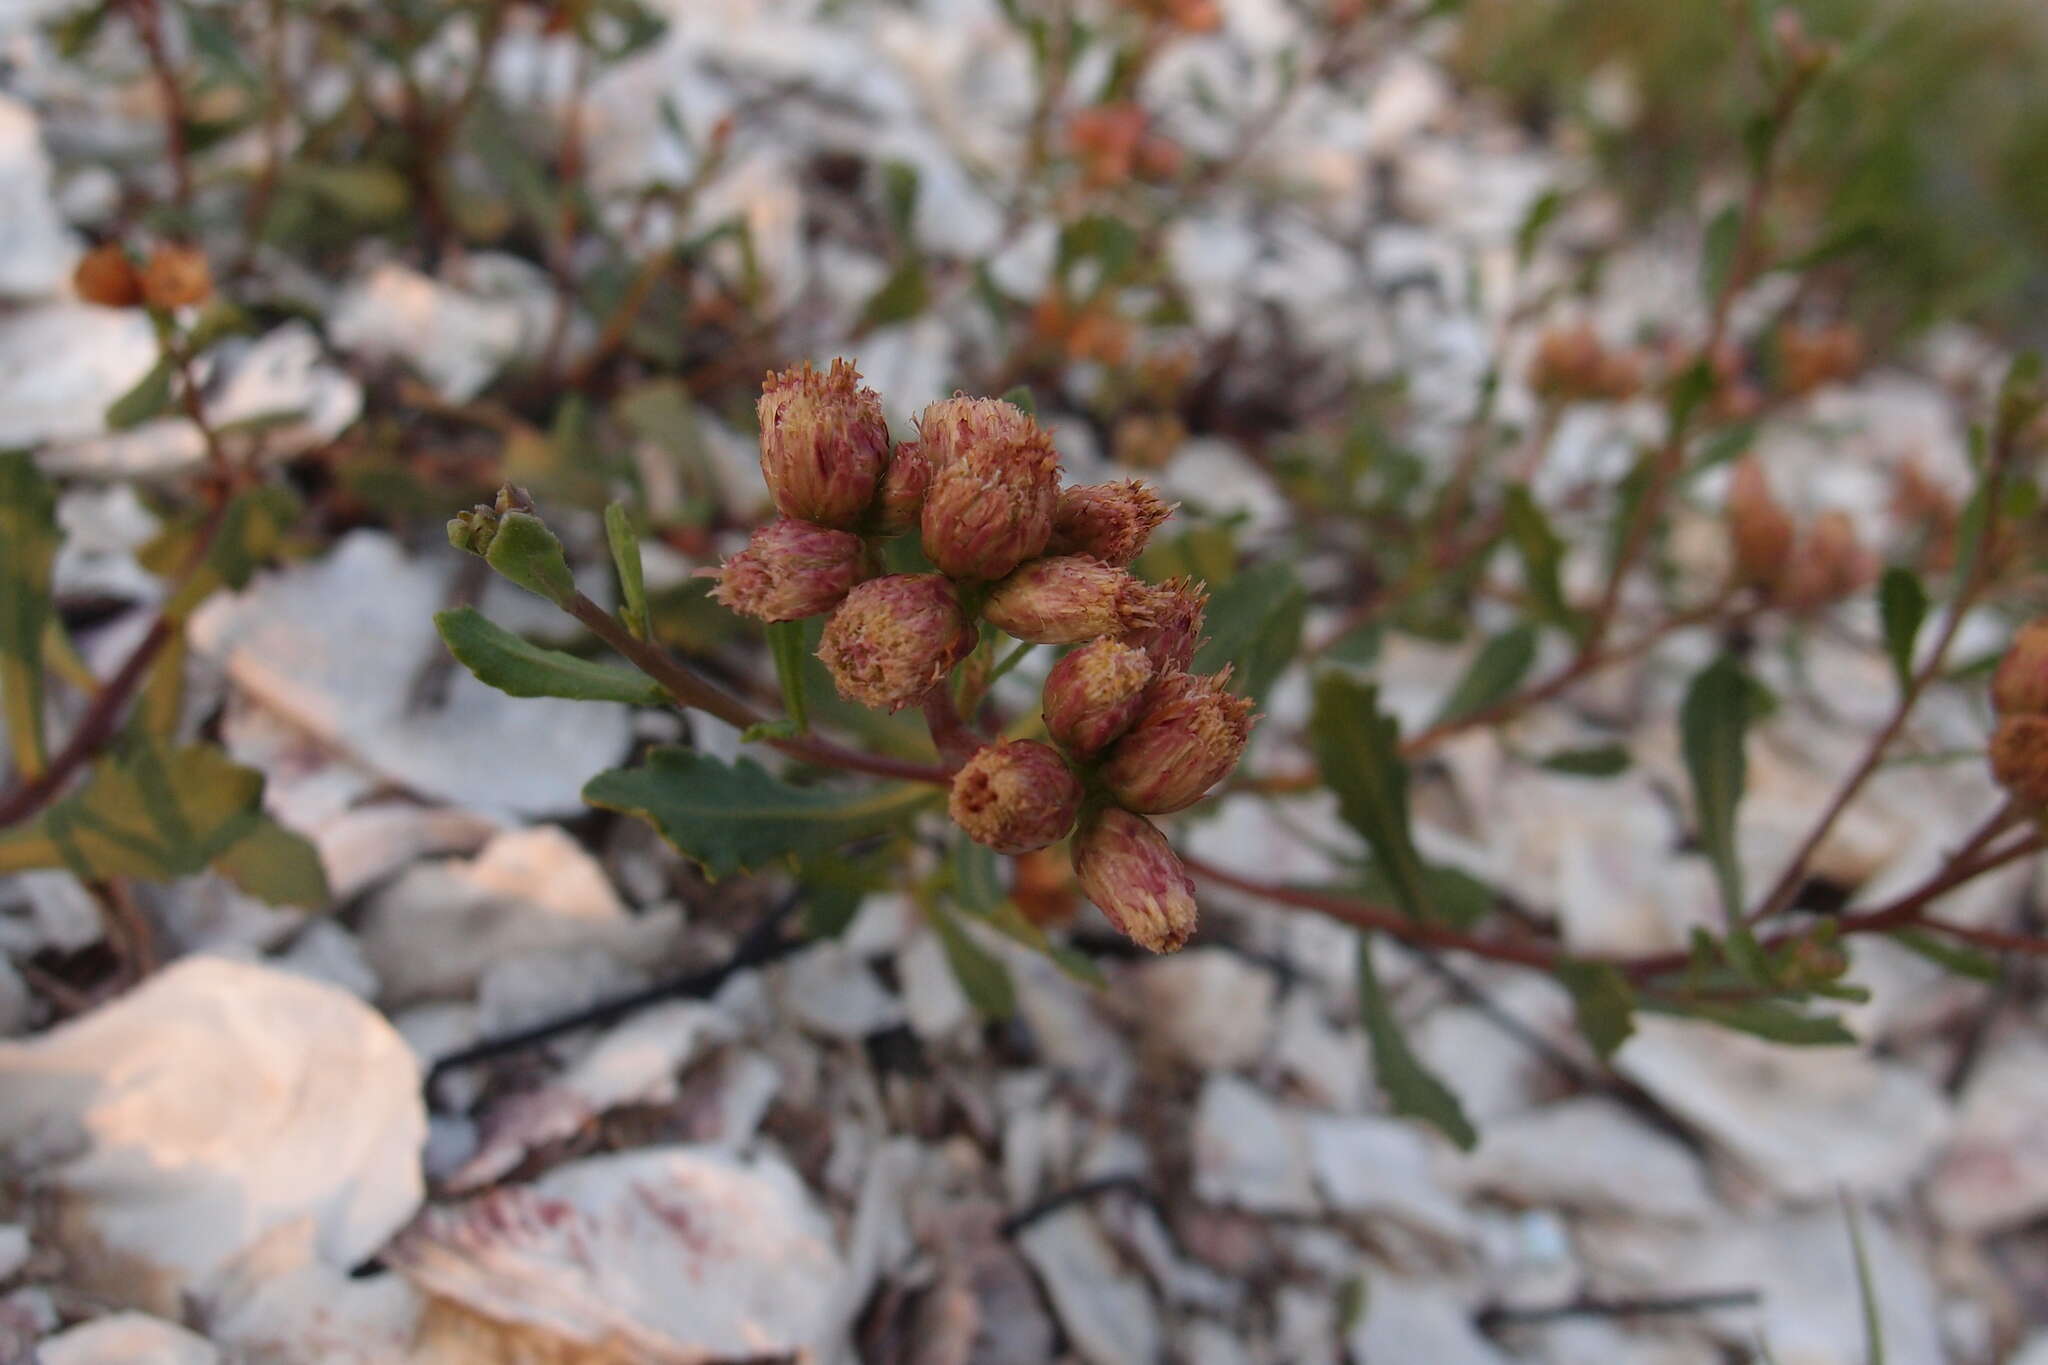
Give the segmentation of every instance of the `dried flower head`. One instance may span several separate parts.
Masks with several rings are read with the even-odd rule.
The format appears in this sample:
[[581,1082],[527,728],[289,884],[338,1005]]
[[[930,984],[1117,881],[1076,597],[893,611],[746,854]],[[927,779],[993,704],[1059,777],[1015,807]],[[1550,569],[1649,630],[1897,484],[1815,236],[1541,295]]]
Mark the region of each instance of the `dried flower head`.
[[766,377],[758,404],[762,471],[774,503],[784,515],[837,529],[855,530],[865,518],[890,455],[888,431],[877,393],[860,385],[858,371],[846,360],[834,360],[827,372],[820,373],[807,363]]
[[1208,598],[1206,585],[1185,577],[1177,577],[1155,587],[1151,599],[1152,623],[1124,633],[1123,639],[1144,649],[1159,673],[1190,668],[1203,639],[1201,634]]
[[746,549],[726,560],[719,569],[701,571],[716,580],[713,598],[738,614],[769,622],[800,620],[833,609],[869,571],[869,556],[860,536],[785,517],[755,530]]
[[198,247],[165,242],[157,246],[149,255],[141,275],[141,290],[144,301],[152,308],[167,311],[204,302],[212,293],[212,281],[207,259]]
[[899,535],[918,527],[932,472],[930,461],[915,443],[906,442],[897,447],[883,475],[869,518],[869,528],[878,534]]
[[1058,460],[1049,435],[1023,410],[999,400],[955,398],[931,404],[920,417],[918,447],[934,469],[921,512],[922,545],[928,558],[941,572],[958,579],[995,580],[1043,552],[1050,538],[1058,494]]
[[141,278],[125,248],[117,243],[106,243],[83,254],[74,269],[73,286],[79,298],[88,303],[103,307],[118,308],[134,307],[143,300]]
[[1991,681],[1991,696],[1994,706],[2001,715],[2048,715],[2048,618],[2040,618],[2021,626],[1999,663]]
[[1175,672],[1160,677],[1149,687],[1139,719],[1109,750],[1100,770],[1101,780],[1118,802],[1129,810],[1147,813],[1168,813],[1190,807],[1238,764],[1254,722],[1251,701],[1228,692],[1229,668],[1211,676]]
[[1173,508],[1141,481],[1128,480],[1107,484],[1070,486],[1061,492],[1055,513],[1053,538],[1048,548],[1053,555],[1088,554],[1110,565],[1127,566],[1140,556],[1154,531],[1171,516]]
[[976,841],[1004,854],[1019,854],[1046,847],[1064,837],[1072,828],[1082,799],[1082,787],[1057,751],[1038,741],[1022,740],[987,745],[974,753],[953,777],[948,808],[951,819]]
[[1019,640],[1045,644],[1074,643],[1143,628],[1156,621],[1153,606],[1156,591],[1127,572],[1085,555],[1065,555],[1034,559],[997,583],[982,607],[985,619]]
[[1766,475],[1754,456],[1743,459],[1733,470],[1726,501],[1726,515],[1736,579],[1743,584],[1768,588],[1777,581],[1785,569],[1796,533],[1792,518],[1771,493]]
[[1860,543],[1852,518],[1842,509],[1829,509],[1817,517],[1800,540],[1773,594],[1777,604],[1792,612],[1811,611],[1853,595],[1876,577],[1877,563],[1872,553]]
[[1779,329],[1776,340],[1779,376],[1784,390],[1793,395],[1805,395],[1827,384],[1853,378],[1862,365],[1864,353],[1861,332],[1852,324],[1813,327],[1789,323]]
[[873,708],[896,710],[919,699],[972,650],[977,634],[960,606],[950,583],[938,574],[914,574],[874,578],[853,588],[828,620],[818,652],[843,697]]
[[1192,880],[1162,834],[1145,818],[1114,807],[1105,807],[1085,816],[1072,847],[1073,866],[1083,892],[1098,906],[1118,931],[1152,952],[1170,952],[1184,946],[1196,927],[1197,911]]
[[1990,743],[1990,763],[1995,780],[2019,800],[2035,806],[2048,805],[2048,716],[2029,714],[2005,715],[1998,723]]
[[1080,758],[1094,755],[1130,728],[1141,712],[1155,669],[1142,648],[1111,639],[1099,639],[1067,654],[1049,672],[1042,691],[1043,714],[1050,735],[1063,747]]

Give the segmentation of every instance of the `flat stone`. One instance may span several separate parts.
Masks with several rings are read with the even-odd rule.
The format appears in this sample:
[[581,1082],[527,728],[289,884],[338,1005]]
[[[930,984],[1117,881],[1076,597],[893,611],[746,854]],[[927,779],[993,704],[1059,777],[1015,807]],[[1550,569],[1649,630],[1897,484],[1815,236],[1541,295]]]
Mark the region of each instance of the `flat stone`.
[[1274,973],[1227,949],[1196,947],[1145,963],[1135,971],[1131,998],[1142,1042],[1158,1047],[1200,1070],[1230,1070],[1248,1066],[1264,1053],[1273,1029]]
[[1195,1194],[1206,1201],[1263,1213],[1306,1214],[1320,1211],[1301,1120],[1248,1083],[1228,1074],[1212,1074],[1204,1084],[1196,1109],[1193,1140]]
[[1059,1319],[1073,1345],[1091,1365],[1117,1365],[1158,1360],[1163,1339],[1155,1307],[1141,1280],[1123,1269],[1087,1211],[1071,1207],[1035,1221],[1016,1238],[1019,1250],[1043,1283]]
[[1651,1129],[1641,1118],[1614,1101],[1589,1095],[1488,1123],[1478,1148],[1462,1160],[1462,1178],[1475,1187],[1503,1194],[1521,1203],[1682,1220],[1702,1218],[1715,1207],[1698,1159],[1678,1142]]

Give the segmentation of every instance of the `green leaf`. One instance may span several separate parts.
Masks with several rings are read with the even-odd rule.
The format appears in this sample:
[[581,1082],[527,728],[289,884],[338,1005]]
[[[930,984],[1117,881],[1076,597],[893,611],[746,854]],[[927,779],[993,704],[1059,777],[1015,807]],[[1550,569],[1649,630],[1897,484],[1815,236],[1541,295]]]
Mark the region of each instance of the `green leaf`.
[[540,519],[524,511],[504,513],[485,557],[495,571],[512,582],[559,605],[570,599],[577,591],[560,542]]
[[615,501],[605,509],[605,524],[608,544],[619,580],[622,603],[619,616],[638,639],[648,639],[650,635],[649,615],[642,557],[637,533],[623,504]]
[[1925,930],[1909,929],[1892,932],[1890,936],[1894,942],[1958,975],[1986,982],[1996,982],[2003,972],[1996,958],[1965,945],[1949,941]]
[[0,454],[0,718],[4,718],[15,767],[26,776],[41,773],[45,764],[43,651],[46,633],[57,626],[51,598],[52,568],[60,540],[55,519],[56,492],[26,453]]
[[884,282],[869,299],[863,311],[862,322],[863,327],[878,327],[912,318],[923,312],[928,305],[929,295],[922,257],[913,253],[901,260]]
[[1692,786],[1700,841],[1715,870],[1724,909],[1731,922],[1739,921],[1742,911],[1741,869],[1736,851],[1736,813],[1746,781],[1745,737],[1753,705],[1753,686],[1732,656],[1723,655],[1694,677],[1682,705],[1680,719],[1683,750]]
[[952,911],[936,901],[927,901],[927,917],[938,936],[945,956],[965,996],[978,1012],[987,1017],[1003,1018],[1015,1013],[1016,1002],[1014,985],[1006,966],[974,940]]
[[1602,1060],[1610,1059],[1635,1031],[1631,1017],[1636,1005],[1636,993],[1628,980],[1614,965],[1602,963],[1567,962],[1560,965],[1557,975],[1572,996],[1575,1018],[1580,1030]]
[[234,764],[221,749],[203,745],[172,747],[147,742],[107,755],[94,765],[83,785],[46,809],[36,821],[0,834],[0,874],[35,867],[67,867],[83,879],[125,876],[157,881],[196,874],[259,831],[266,821],[259,806],[264,780],[259,772]]
[[1718,298],[1731,282],[1736,265],[1735,257],[1740,240],[1741,214],[1737,206],[1731,205],[1722,210],[1710,223],[1706,232],[1703,247],[1701,288],[1703,296],[1710,302]]
[[978,916],[990,916],[1007,900],[997,853],[956,830],[950,861],[951,890],[955,900],[963,909]]
[[1544,192],[1532,203],[1517,230],[1515,241],[1515,255],[1518,266],[1527,266],[1543,233],[1563,206],[1563,197],[1560,191],[1554,188]]
[[1259,701],[1298,651],[1308,598],[1291,564],[1276,560],[1240,571],[1212,595],[1206,618],[1209,637],[1195,657],[1194,670],[1213,673],[1229,663],[1234,669],[1232,687],[1242,695]]
[[1469,1150],[1477,1144],[1477,1134],[1455,1094],[1413,1054],[1379,982],[1372,958],[1371,936],[1362,933],[1357,938],[1356,972],[1362,1022],[1370,1043],[1375,1078],[1394,1113],[1419,1119],[1432,1125],[1462,1149]]
[[1577,637],[1584,629],[1583,617],[1569,605],[1562,588],[1561,575],[1564,545],[1525,485],[1516,484],[1507,489],[1503,510],[1506,531],[1522,562],[1524,581],[1543,619]]
[[668,699],[660,685],[636,671],[595,662],[561,651],[541,647],[495,624],[474,608],[464,607],[437,613],[435,627],[452,654],[481,681],[513,697],[547,697],[618,702],[635,705],[660,705]]
[[1879,586],[1879,607],[1887,647],[1902,691],[1910,686],[1913,670],[1914,647],[1928,608],[1927,594],[1918,577],[1909,569],[1893,565],[1884,573]]
[[1378,709],[1376,687],[1332,671],[1316,679],[1311,739],[1324,782],[1338,795],[1342,817],[1365,838],[1399,905],[1420,919],[1430,912],[1426,869],[1412,842],[1407,803],[1407,769],[1399,755],[1398,723]]
[[1036,416],[1035,400],[1030,387],[1020,384],[1011,388],[1001,396],[1001,401],[1008,403],[1031,415]]
[[766,634],[783,698],[787,718],[795,735],[801,735],[809,729],[806,699],[805,661],[809,653],[805,628],[801,621],[768,623]]
[[712,878],[779,865],[791,856],[805,858],[829,852],[862,837],[901,829],[916,811],[934,799],[937,789],[908,783],[858,788],[798,787],[779,781],[749,759],[730,766],[691,750],[670,746],[651,750],[644,767],[603,771],[587,783],[581,795],[588,804],[646,818],[678,850],[702,865]]
[[883,184],[885,208],[892,231],[899,242],[908,245],[913,243],[913,226],[920,185],[919,171],[915,165],[899,160],[890,160],[883,165]]
[[326,906],[330,891],[316,847],[307,839],[265,815],[253,830],[212,861],[212,868],[246,893],[273,905],[285,905],[314,910]]
[[1438,718],[1438,725],[1452,723],[1482,712],[1512,695],[1534,664],[1537,648],[1537,637],[1535,628],[1525,623],[1511,628],[1489,639],[1476,656],[1446,702]]
[[1615,776],[1627,770],[1631,761],[1629,751],[1623,745],[1612,744],[1558,751],[1541,760],[1539,766],[1547,770],[1569,775],[1590,778],[1603,778]]
[[[1431,918],[1460,929],[1470,929],[1492,913],[1500,898],[1496,889],[1461,869],[1441,864],[1425,864],[1422,871],[1423,898]],[[1401,895],[1377,860],[1368,860],[1361,867],[1351,891],[1369,900],[1402,903]]]
[[167,357],[158,360],[133,387],[111,403],[104,415],[105,424],[110,430],[119,431],[130,429],[160,415],[170,407],[173,395],[173,379],[175,368],[171,360]]
[[1885,1365],[1886,1355],[1880,1306],[1862,1232],[1859,1210],[1851,1201],[1846,1190],[1841,1190],[1840,1199],[1848,1229],[1855,1269],[1864,1336],[1866,1365]]
[[1801,1046],[1852,1045],[1857,1041],[1837,1016],[1809,1015],[1776,1000],[1735,1003],[1692,999],[1678,1000],[1644,997],[1638,1005],[1642,1010],[1702,1020],[1778,1043]]
[[293,161],[285,164],[283,182],[358,225],[371,226],[393,223],[407,213],[412,196],[405,176],[390,165],[368,162],[325,164]]

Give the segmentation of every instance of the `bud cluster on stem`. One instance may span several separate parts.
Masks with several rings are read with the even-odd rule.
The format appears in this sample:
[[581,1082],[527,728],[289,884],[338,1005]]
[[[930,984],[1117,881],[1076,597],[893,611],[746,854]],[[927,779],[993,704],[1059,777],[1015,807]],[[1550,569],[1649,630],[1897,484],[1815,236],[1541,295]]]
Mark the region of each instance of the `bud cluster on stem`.
[[[1003,400],[958,395],[929,404],[917,418],[915,437],[892,446],[879,399],[845,359],[820,371],[807,364],[766,377],[759,403],[762,472],[779,519],[756,530],[745,548],[711,571],[715,599],[740,614],[775,623],[829,613],[817,652],[843,698],[884,711],[921,703],[952,774],[948,813],[969,837],[1010,856],[1037,852],[1075,833],[1071,856],[1080,885],[1124,933],[1157,952],[1180,946],[1193,931],[1195,912],[1190,880],[1163,836],[1143,816],[1187,809],[1224,778],[1241,758],[1253,720],[1250,702],[1228,691],[1229,673],[1192,674],[1207,596],[1199,583],[1146,584],[1128,570],[1173,509],[1138,480],[1063,488],[1053,438],[1027,411]],[[979,642],[978,619],[1025,643],[1078,646],[1052,668],[1042,693],[1050,740],[987,741],[961,716],[948,680]],[[933,572],[878,574],[881,539],[915,532]],[[499,515],[484,508],[451,533],[487,549]]]
[[2048,806],[2048,618],[2037,619],[2020,628],[1998,665],[1991,681],[1991,699],[1999,717],[1990,745],[1990,761],[1995,779],[2019,800],[2033,807]]

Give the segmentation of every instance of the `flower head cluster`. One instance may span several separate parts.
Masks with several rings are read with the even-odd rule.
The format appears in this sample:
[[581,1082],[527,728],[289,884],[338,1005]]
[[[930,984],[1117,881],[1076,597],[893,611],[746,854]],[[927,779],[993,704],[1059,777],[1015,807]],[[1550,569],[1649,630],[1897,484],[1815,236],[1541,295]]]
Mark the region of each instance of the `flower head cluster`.
[[1991,683],[1991,700],[2000,717],[1990,742],[1990,760],[1995,779],[2019,800],[2035,807],[2048,805],[2048,617],[2023,625],[1998,665]]
[[[1120,929],[1155,952],[1178,948],[1194,930],[1195,906],[1187,872],[1146,815],[1182,811],[1228,775],[1242,754],[1252,725],[1251,703],[1228,691],[1229,672],[1194,674],[1207,595],[1187,579],[1149,585],[1128,571],[1172,509],[1139,481],[1063,488],[1052,438],[1027,411],[1005,401],[955,395],[926,407],[914,438],[892,446],[878,398],[843,359],[822,372],[806,365],[766,377],[759,405],[762,471],[779,516],[715,571],[714,598],[739,613],[777,623],[830,612],[818,653],[843,697],[880,710],[951,699],[941,688],[978,642],[977,617],[1022,642],[1076,646],[1048,674],[1042,699],[1050,742],[1019,740],[983,744],[964,759],[952,780],[948,812],[969,837],[1008,855],[1032,854],[1075,832],[1071,859],[1080,885]],[[934,572],[875,575],[878,540],[913,532]]]

